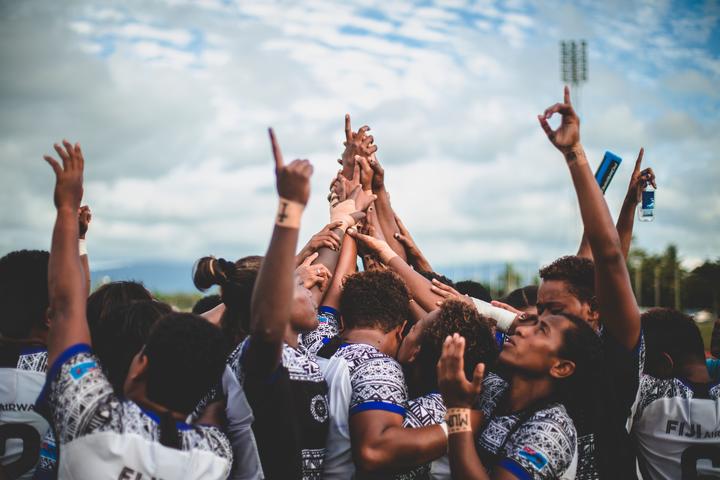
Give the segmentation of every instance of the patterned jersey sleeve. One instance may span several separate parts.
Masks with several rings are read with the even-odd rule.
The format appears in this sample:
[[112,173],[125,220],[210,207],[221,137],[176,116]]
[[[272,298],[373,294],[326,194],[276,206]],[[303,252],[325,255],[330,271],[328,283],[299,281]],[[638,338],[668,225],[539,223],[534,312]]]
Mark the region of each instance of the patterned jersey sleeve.
[[392,358],[385,356],[377,356],[366,360],[356,367],[350,376],[352,391],[350,402],[350,415],[369,410],[385,410],[404,416],[408,397],[404,376],[400,365]]
[[540,480],[560,478],[571,466],[576,453],[576,431],[572,421],[563,408],[558,406],[537,412],[514,432],[506,444],[504,450],[505,458],[500,462],[501,466],[521,479],[529,479]]
[[76,438],[92,433],[96,427],[103,425],[102,421],[93,421],[98,407],[115,399],[113,389],[103,372],[89,345],[79,344],[67,349],[58,357],[48,373],[45,385],[37,401],[37,409],[48,418],[56,433],[56,444],[60,446],[69,442]]
[[327,340],[339,334],[339,313],[334,308],[326,306],[320,306],[317,313],[318,326],[315,330],[303,334],[301,339],[302,343],[308,351],[314,355],[320,350]]

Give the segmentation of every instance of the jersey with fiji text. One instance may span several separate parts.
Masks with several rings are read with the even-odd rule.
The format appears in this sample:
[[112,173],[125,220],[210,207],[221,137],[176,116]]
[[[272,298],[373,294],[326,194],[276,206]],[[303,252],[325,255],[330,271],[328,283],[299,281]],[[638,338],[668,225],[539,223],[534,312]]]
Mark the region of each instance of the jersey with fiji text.
[[287,344],[283,345],[281,366],[267,376],[257,375],[248,353],[253,337],[248,337],[231,356],[223,381],[223,388],[228,396],[226,411],[229,425],[228,429],[234,449],[239,455],[231,479],[251,478],[320,480],[322,472],[328,428],[328,409],[327,384],[314,358],[300,342],[296,349]]
[[371,345],[363,344],[343,344],[326,363],[321,363],[329,390],[330,422],[323,478],[327,480],[336,479],[346,480],[354,477],[356,469],[352,459],[349,422],[352,416],[365,411],[378,410],[394,413],[404,418],[408,394],[402,369],[396,360],[386,355]]
[[[408,401],[403,427],[408,428],[417,428],[445,423],[445,416],[447,409],[440,394],[433,392]],[[429,464],[422,465],[408,471],[396,475],[394,480],[423,480],[427,479],[444,480],[450,480],[451,476],[448,455],[444,455]]]
[[42,438],[48,430],[48,423],[35,409],[35,402],[45,382],[47,363],[47,352],[46,347],[15,344],[10,344],[3,342],[0,346],[0,463],[4,472],[9,478],[30,479],[38,463]]
[[714,381],[709,384],[693,384],[682,378],[662,379],[642,374],[636,400],[633,406],[632,428],[631,433],[636,440],[639,467],[644,480],[667,479],[720,478],[720,382]]
[[154,413],[142,410],[136,403],[118,397],[102,371],[98,361],[88,345],[77,344],[64,351],[49,370],[46,383],[36,405],[54,427],[58,452],[58,478],[81,479],[144,479],[148,478],[227,479],[232,461],[232,449],[228,440],[220,430],[214,427],[194,425],[177,422],[179,449],[167,447],[160,443],[159,419]]
[[500,465],[520,479],[548,480],[553,479],[574,479],[577,466],[577,433],[573,422],[562,404],[551,403],[538,410],[498,416],[495,412],[500,401],[509,387],[507,381],[493,373],[489,373],[483,381],[483,387],[475,407],[483,412],[485,419],[482,428],[476,438],[476,448],[484,466],[491,472]]
[[326,306],[319,306],[317,314],[318,326],[313,331],[301,334],[301,341],[308,351],[315,356],[328,339],[332,338],[339,334],[339,314],[334,308]]

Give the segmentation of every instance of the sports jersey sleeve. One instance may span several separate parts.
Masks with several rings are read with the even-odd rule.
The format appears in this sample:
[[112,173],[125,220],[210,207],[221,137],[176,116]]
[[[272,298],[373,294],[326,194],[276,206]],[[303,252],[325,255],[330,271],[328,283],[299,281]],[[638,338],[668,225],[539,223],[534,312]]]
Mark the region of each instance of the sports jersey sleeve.
[[318,326],[315,330],[303,334],[301,339],[302,343],[308,351],[314,355],[318,352],[327,341],[335,336],[339,334],[339,312],[332,307],[324,306],[320,306],[317,313]]
[[57,446],[68,443],[74,439],[88,434],[104,424],[101,418],[95,418],[100,405],[107,405],[115,399],[113,389],[103,372],[89,345],[77,344],[64,351],[57,359],[48,372],[46,383],[38,399],[36,406],[41,413],[46,416],[54,427]]
[[384,356],[380,356],[363,361],[351,374],[351,383],[352,391],[350,401],[350,415],[369,410],[383,410],[399,414],[404,416],[408,394],[401,366],[394,359]]
[[55,444],[55,439],[52,430],[48,430],[42,440],[40,451],[40,456],[38,464],[33,476],[33,480],[55,480],[57,477],[57,448]]
[[540,411],[519,427],[506,443],[504,451],[505,456],[499,465],[514,474],[521,479],[529,479],[540,480],[560,478],[572,465],[576,450],[576,432],[570,417],[562,410],[558,408]]

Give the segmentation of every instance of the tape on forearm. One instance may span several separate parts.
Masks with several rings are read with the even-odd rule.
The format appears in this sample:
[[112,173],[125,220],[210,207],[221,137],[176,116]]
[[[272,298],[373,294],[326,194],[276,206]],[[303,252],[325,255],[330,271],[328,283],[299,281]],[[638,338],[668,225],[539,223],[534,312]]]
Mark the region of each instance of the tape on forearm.
[[467,432],[472,432],[472,429],[470,421],[470,414],[471,410],[468,408],[448,408],[445,418],[448,428],[448,434],[451,434]]
[[330,219],[331,223],[338,221],[342,222],[340,229],[344,231],[348,228],[354,226],[356,222],[354,218],[350,215],[356,211],[355,201],[351,199],[347,199],[330,207]]
[[279,202],[278,210],[275,223],[279,226],[298,229],[300,227],[301,219],[305,206],[300,203],[280,197]]
[[86,240],[84,239],[79,239],[78,243],[79,251],[79,256],[89,255],[88,254],[87,246],[86,244]]
[[512,324],[516,317],[514,313],[492,305],[490,303],[471,297],[474,304],[475,304],[476,308],[481,315],[494,319],[497,324],[497,329],[504,332],[507,332]]

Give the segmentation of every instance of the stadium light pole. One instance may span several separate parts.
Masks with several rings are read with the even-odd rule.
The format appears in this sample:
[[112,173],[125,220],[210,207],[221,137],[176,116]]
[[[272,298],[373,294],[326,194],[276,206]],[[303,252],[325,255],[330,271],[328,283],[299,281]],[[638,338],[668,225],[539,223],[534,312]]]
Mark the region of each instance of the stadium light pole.
[[581,111],[581,86],[588,81],[587,40],[582,40],[578,41],[574,40],[564,40],[560,42],[560,55],[561,79],[563,83],[571,86],[571,95],[574,106],[579,116]]

